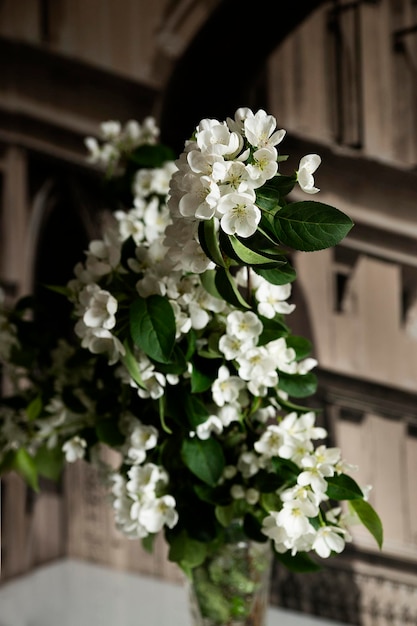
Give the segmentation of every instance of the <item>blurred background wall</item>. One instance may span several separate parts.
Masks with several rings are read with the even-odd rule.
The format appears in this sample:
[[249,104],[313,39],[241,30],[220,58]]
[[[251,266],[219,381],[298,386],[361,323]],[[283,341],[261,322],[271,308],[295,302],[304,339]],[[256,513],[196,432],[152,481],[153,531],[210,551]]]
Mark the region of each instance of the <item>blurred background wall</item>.
[[[284,12],[284,3],[268,0],[248,12],[236,0],[0,0],[0,281],[10,300],[37,290],[40,282],[65,282],[91,237],[99,236],[105,200],[100,193],[100,174],[87,163],[84,136],[98,134],[100,122],[111,118],[123,121],[154,115],[161,129],[161,139],[179,151],[201,117],[232,117],[237,107],[265,108],[287,132],[281,151],[290,155],[290,171],[304,154],[316,151],[323,159],[316,176],[321,199],[351,215],[356,227],[337,248],[313,254],[298,253],[294,259],[299,278],[292,296],[297,305],[292,328],[312,339],[318,364],[319,401],[333,444],[341,446],[347,459],[359,465],[358,483],[374,485],[369,498],[382,517],[386,540],[382,552],[359,530],[346,553],[317,574],[297,576],[275,569],[271,601],[304,612],[363,626],[417,625],[417,2],[413,0],[300,0]],[[80,463],[68,468],[61,485],[46,484],[38,496],[29,491],[16,475],[2,480],[2,581],[45,562],[66,555],[179,581],[177,569],[168,562],[162,540],[152,556],[116,532],[109,507],[92,468]]]

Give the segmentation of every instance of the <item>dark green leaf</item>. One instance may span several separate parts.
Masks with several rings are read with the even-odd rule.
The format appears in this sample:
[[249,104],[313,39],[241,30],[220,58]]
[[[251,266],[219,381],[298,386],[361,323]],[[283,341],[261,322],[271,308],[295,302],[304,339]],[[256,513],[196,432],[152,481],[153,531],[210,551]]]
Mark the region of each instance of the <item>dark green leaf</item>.
[[296,272],[294,268],[287,262],[286,264],[280,267],[272,269],[264,269],[256,267],[253,268],[256,273],[272,284],[281,285],[293,282],[296,278]]
[[175,160],[175,155],[171,148],[160,143],[153,145],[149,144],[145,144],[138,147],[129,155],[129,159],[137,165],[144,168],[157,168],[163,166],[166,162]]
[[65,456],[60,448],[49,448],[45,445],[39,448],[35,456],[35,462],[38,473],[44,477],[57,482],[61,477],[65,462]]
[[198,566],[205,560],[207,553],[207,544],[196,540],[189,537],[185,530],[180,533],[178,533],[169,537],[169,543],[170,547],[168,556],[169,560],[180,564],[181,567],[187,572],[194,567]]
[[312,346],[311,342],[307,339],[301,336],[290,335],[286,337],[286,341],[287,347],[295,350],[297,360],[303,359],[309,356],[311,352]]
[[264,345],[270,342],[283,336],[287,336],[289,330],[287,326],[278,318],[268,319],[258,315],[259,319],[262,321],[263,329],[261,334],[258,340],[258,345]]
[[209,389],[218,375],[218,370],[221,363],[217,358],[201,358],[200,356],[196,355],[193,360],[192,366],[191,383],[191,389],[192,393],[200,393]]
[[230,244],[238,260],[245,265],[261,267],[266,269],[271,268],[279,267],[286,264],[286,260],[283,260],[282,254],[278,253],[274,254],[261,249],[257,251],[252,250],[251,248],[241,242],[237,237],[232,235],[230,236],[226,235],[230,242]]
[[152,554],[154,549],[154,544],[156,536],[156,534],[150,534],[145,537],[141,539],[141,543],[144,550],[148,552],[150,554]]
[[184,401],[184,408],[189,422],[191,427],[194,428],[200,424],[205,422],[209,416],[209,412],[206,405],[198,396],[190,394],[186,394]]
[[104,443],[112,447],[122,446],[125,441],[125,437],[120,431],[116,420],[112,419],[102,419],[96,426],[96,431],[98,439],[103,443]]
[[43,403],[41,395],[37,395],[28,405],[26,408],[26,412],[29,422],[36,420],[39,416],[41,412],[43,407]]
[[200,244],[204,252],[210,260],[220,267],[226,267],[226,264],[219,246],[218,235],[214,219],[209,220],[204,220],[200,221],[198,229],[198,235]]
[[226,528],[231,524],[235,516],[235,510],[234,503],[223,506],[216,506],[215,510],[215,514],[216,518],[223,527]]
[[347,235],[353,226],[352,220],[342,212],[331,206],[312,201],[305,201],[287,205],[275,214],[275,231],[280,241],[291,248],[302,251],[316,251],[335,246]]
[[216,270],[206,270],[204,273],[200,274],[200,279],[203,286],[209,294],[222,300],[222,297],[218,291],[215,282]]
[[0,457],[0,476],[1,476],[13,470],[13,464],[15,455],[15,451],[13,450],[8,450],[4,455],[3,457]]
[[379,548],[382,548],[383,542],[383,528],[382,523],[378,515],[372,506],[366,500],[361,499],[350,500],[349,504],[354,510],[363,524],[375,539]]
[[211,486],[215,486],[222,474],[224,468],[225,462],[223,451],[221,445],[214,439],[200,440],[196,437],[192,439],[185,439],[182,446],[181,455],[185,464],[189,470],[204,482]]
[[130,347],[129,343],[126,339],[123,344],[125,349],[125,355],[121,355],[121,360],[128,371],[133,380],[142,388],[147,389],[142,379],[138,363]]
[[276,473],[268,472],[265,470],[260,470],[254,478],[253,482],[253,486],[259,491],[263,493],[273,493],[283,485],[288,479],[288,468],[285,468],[284,471],[276,471]]
[[282,175],[278,175],[264,184],[261,188],[256,190],[256,196],[257,200],[256,203],[261,209],[268,210],[273,209],[280,201],[280,199],[284,198],[291,192],[295,185],[296,181],[296,175],[288,176]]
[[38,472],[34,458],[23,448],[21,448],[15,452],[12,464],[12,469],[22,476],[22,477],[33,490],[39,491],[38,478]]
[[363,492],[355,481],[349,476],[345,474],[335,475],[335,476],[326,478],[328,485],[326,493],[330,499],[342,501],[343,500],[362,499],[363,497]]
[[170,362],[165,364],[161,363],[158,364],[158,370],[165,374],[181,374],[187,370],[187,362],[184,354],[179,346],[176,343],[170,357]]
[[290,374],[279,371],[279,387],[293,397],[300,398],[309,396],[315,393],[317,388],[317,379],[316,375],[310,372],[306,374]]
[[218,290],[222,297],[230,304],[241,309],[251,309],[250,305],[245,300],[239,290],[235,280],[228,270],[218,267],[216,272],[215,283]]
[[299,472],[299,468],[295,463],[288,459],[284,459],[280,457],[273,457],[271,460],[274,469],[276,473],[281,480],[281,484],[285,482],[288,483],[296,483]]
[[152,359],[158,362],[166,363],[170,360],[175,343],[176,329],[176,325],[174,313],[172,307],[167,299],[158,295],[152,295],[147,298],[139,298],[132,303],[130,310],[130,328],[133,341]]
[[269,540],[263,532],[262,534],[262,525],[256,517],[249,513],[247,513],[244,518],[243,527],[247,536],[254,541],[261,543],[265,543]]
[[294,555],[289,551],[283,554],[279,553],[275,550],[275,556],[277,560],[281,563],[290,571],[297,573],[303,573],[314,572],[318,571],[322,569],[320,565],[314,561],[312,559],[307,553],[303,552],[299,552]]

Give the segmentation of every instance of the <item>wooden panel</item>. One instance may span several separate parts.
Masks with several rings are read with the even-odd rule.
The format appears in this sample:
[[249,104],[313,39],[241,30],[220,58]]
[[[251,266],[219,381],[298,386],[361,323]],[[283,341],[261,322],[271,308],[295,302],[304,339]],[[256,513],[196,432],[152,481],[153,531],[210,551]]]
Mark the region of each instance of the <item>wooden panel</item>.
[[5,156],[5,170],[2,205],[2,211],[0,215],[3,245],[0,251],[0,274],[2,279],[11,284],[15,285],[17,296],[28,292],[30,279],[28,261],[24,252],[27,248],[26,244],[28,213],[28,201],[26,183],[26,152],[20,148],[11,146]]
[[2,0],[0,3],[0,35],[37,43],[40,39],[40,4],[39,0]]
[[1,479],[1,576],[1,580],[15,576],[27,570],[30,566],[30,560],[28,552],[27,536],[28,522],[26,511],[26,504],[27,490],[25,485],[20,477],[14,474],[11,474]]
[[417,66],[416,62],[417,56],[417,33],[416,29],[417,17],[417,4],[410,2],[397,2],[392,4],[392,17],[391,21],[392,35],[393,59],[392,90],[396,95],[393,105],[393,116],[394,122],[393,127],[395,134],[393,147],[395,159],[413,164],[417,163],[417,83],[416,76]]
[[325,41],[326,13],[320,8],[287,39],[280,46],[269,58],[269,95],[270,109],[277,118],[279,127],[303,135],[308,138],[318,138],[322,141],[330,140],[331,136],[327,95],[327,80],[326,69],[327,65]]
[[95,468],[83,462],[77,462],[67,468],[65,483],[67,498],[67,552],[68,556],[82,559],[111,566],[120,569],[152,575],[175,581],[182,581],[182,575],[178,567],[167,560],[167,547],[161,534],[155,542],[154,550],[151,555],[143,549],[139,540],[132,540],[127,538],[116,529],[114,521],[114,515],[105,490],[98,476]]
[[55,22],[54,26],[55,40],[54,44],[56,49],[76,58],[84,60],[125,76],[154,84],[158,83],[159,76],[151,73],[152,62],[158,42],[157,31],[167,0],[155,0],[151,4],[134,0],[74,0],[61,0],[60,10],[54,14]]
[[[375,415],[368,415],[365,423],[368,439],[368,453],[372,458],[373,474],[370,478],[373,489],[371,493],[370,500],[378,511],[383,521],[386,548],[400,544],[404,545],[406,540],[405,523],[408,516],[407,511],[407,495],[403,478],[405,471],[405,441],[406,431],[404,423],[398,422]],[[415,546],[415,556],[417,556],[417,546]]]
[[404,484],[404,488],[406,496],[406,511],[407,515],[405,532],[407,541],[417,546],[417,438],[414,433],[408,435],[405,445],[405,464],[404,473],[402,477]]
[[345,300],[345,310],[339,313],[335,309],[336,297],[332,251],[324,251],[313,255],[297,254],[296,261],[298,275],[308,306],[317,357],[321,367],[333,371],[411,391],[417,391],[417,380],[414,373],[417,369],[417,340],[406,332],[402,319],[402,298],[401,269],[399,265],[382,261],[362,255],[350,277]]
[[[381,517],[384,529],[384,545],[382,553],[410,559],[417,559],[417,542],[416,535],[412,536],[410,528],[415,525],[410,507],[410,493],[417,494],[417,473],[407,473],[408,468],[412,470],[416,463],[415,458],[406,452],[413,452],[410,448],[411,440],[407,440],[407,431],[405,423],[373,414],[368,414],[362,422],[355,423],[336,418],[334,425],[335,431],[335,444],[341,447],[345,460],[356,465],[358,469],[352,475],[361,487],[372,485],[369,500]],[[357,545],[378,553],[378,548],[369,533],[362,527],[352,527],[352,534]],[[412,507],[416,507],[416,495],[411,496]]]

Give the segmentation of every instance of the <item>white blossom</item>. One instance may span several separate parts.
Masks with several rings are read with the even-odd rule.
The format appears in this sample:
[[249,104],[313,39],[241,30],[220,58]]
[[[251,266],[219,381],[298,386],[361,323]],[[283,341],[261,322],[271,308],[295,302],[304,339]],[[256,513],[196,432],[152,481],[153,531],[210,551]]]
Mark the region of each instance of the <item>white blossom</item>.
[[65,442],[62,447],[62,451],[64,452],[66,461],[72,463],[79,459],[83,459],[85,455],[87,444],[86,440],[77,435],[70,439]]
[[315,185],[314,180],[314,173],[321,163],[321,159],[319,155],[315,154],[310,154],[303,157],[300,161],[299,168],[297,172],[297,180],[302,190],[306,193],[310,194],[314,194],[320,191]]

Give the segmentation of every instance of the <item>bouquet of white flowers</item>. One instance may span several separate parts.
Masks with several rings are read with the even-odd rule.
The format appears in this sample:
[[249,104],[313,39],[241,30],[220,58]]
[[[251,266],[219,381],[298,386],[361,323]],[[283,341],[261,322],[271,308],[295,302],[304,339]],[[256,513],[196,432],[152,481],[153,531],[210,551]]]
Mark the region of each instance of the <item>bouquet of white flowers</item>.
[[[231,523],[239,524],[244,537],[271,544],[278,559],[295,570],[315,568],[314,555],[325,558],[342,551],[350,538],[349,523],[361,522],[382,545],[382,524],[362,489],[350,475],[353,468],[345,460],[340,449],[327,445],[327,432],[316,421],[317,411],[303,403],[317,388],[310,342],[293,334],[286,320],[293,310],[290,288],[297,275],[288,258],[292,250],[311,252],[336,245],[350,231],[353,221],[335,208],[310,199],[318,191],[313,176],[321,161],[318,155],[305,155],[291,177],[279,173],[279,162],[289,158],[277,153],[286,131],[276,129],[276,119],[264,111],[242,108],[225,121],[202,119],[176,161],[166,147],[158,143],[156,125],[130,122],[124,129],[117,121],[103,125],[103,142],[87,139],[91,159],[105,166],[110,184],[131,204],[115,210],[112,223],[99,241],[91,241],[84,260],[76,266],[74,278],[62,290],[73,304],[75,339],[72,345],[58,343],[46,376],[16,395],[32,394],[19,407],[19,436],[11,432],[16,424],[16,402],[2,402],[1,470],[18,469],[35,487],[37,472],[54,476],[64,457],[69,462],[82,458],[98,464],[111,494],[117,527],[129,537],[141,539],[148,548],[161,531],[169,545],[169,558],[189,573],[224,541]],[[0,341],[4,361],[10,364],[21,340],[17,331],[16,340]],[[119,467],[105,465],[98,452],[104,444],[119,452]],[[308,200],[293,202],[288,197],[297,183],[308,196]],[[7,325],[22,321],[17,311],[7,317]],[[34,378],[28,366],[24,376]]]

